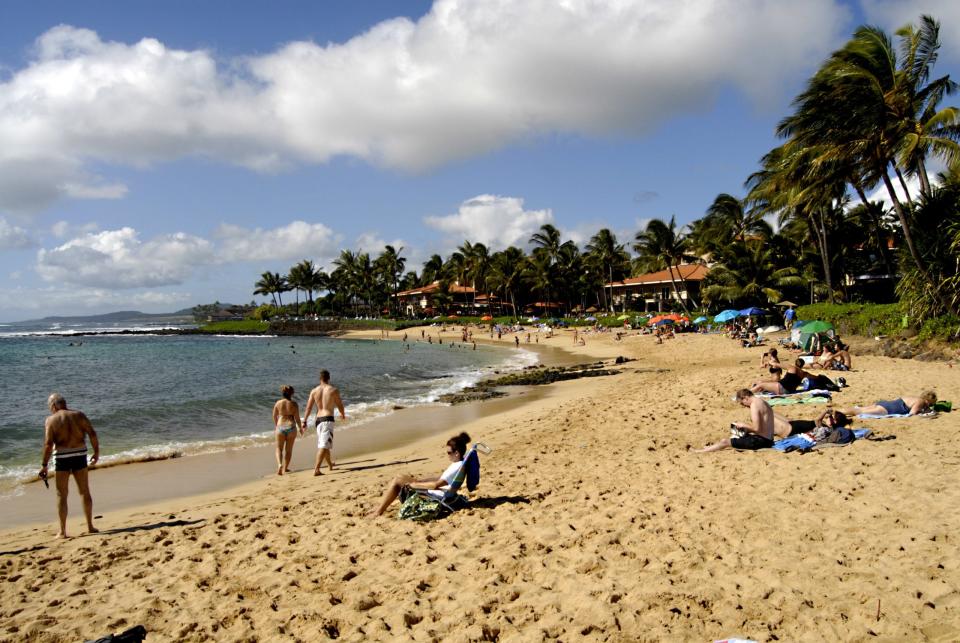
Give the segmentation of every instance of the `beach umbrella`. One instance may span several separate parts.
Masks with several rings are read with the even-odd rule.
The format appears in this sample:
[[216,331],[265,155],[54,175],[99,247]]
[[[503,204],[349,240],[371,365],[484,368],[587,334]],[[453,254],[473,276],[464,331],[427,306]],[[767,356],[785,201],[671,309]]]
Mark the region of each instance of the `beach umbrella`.
[[720,323],[727,322],[740,316],[740,311],[731,309],[729,309],[721,312],[721,313],[714,317],[714,321]]
[[596,307],[592,306],[588,308],[587,307],[586,312],[590,313],[594,313],[598,311],[598,310]]
[[743,316],[764,315],[767,314],[767,311],[756,307],[750,307],[739,311],[740,315]]
[[481,317],[481,321],[489,321],[493,320],[493,317],[490,315],[485,315]]
[[452,314],[448,316],[448,319],[458,319],[458,317],[456,314]]
[[693,321],[694,324],[699,324],[708,321],[708,318],[705,316],[700,316]]
[[585,321],[597,321],[597,318],[594,316],[589,316],[585,318]]
[[810,321],[803,324],[803,333],[817,333],[826,332],[834,329],[833,325],[827,322],[816,320],[814,321]]
[[782,307],[795,307],[798,305],[793,302],[785,300],[780,302],[775,305]]
[[616,318],[620,321],[626,320],[630,318],[630,316],[626,314],[623,314]]
[[665,318],[660,320],[653,325],[657,326],[661,326],[675,323],[673,319],[667,318]]

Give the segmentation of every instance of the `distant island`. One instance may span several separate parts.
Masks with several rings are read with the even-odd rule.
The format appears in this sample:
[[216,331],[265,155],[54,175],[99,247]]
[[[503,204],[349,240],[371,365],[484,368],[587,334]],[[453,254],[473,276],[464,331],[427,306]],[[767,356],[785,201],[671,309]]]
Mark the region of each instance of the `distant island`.
[[89,323],[106,322],[159,321],[171,321],[176,320],[182,323],[190,323],[194,320],[192,309],[185,309],[174,312],[166,313],[146,313],[139,311],[119,311],[97,315],[77,316],[50,316],[39,319],[25,320],[11,323],[23,324],[34,323]]

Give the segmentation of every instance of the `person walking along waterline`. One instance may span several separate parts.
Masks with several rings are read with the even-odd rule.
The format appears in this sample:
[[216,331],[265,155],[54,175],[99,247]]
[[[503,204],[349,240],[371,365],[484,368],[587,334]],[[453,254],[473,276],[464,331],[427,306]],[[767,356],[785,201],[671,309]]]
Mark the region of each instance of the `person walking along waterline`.
[[321,476],[321,466],[325,460],[328,464],[329,470],[333,469],[334,463],[332,459],[332,455],[334,416],[334,409],[338,409],[342,419],[346,419],[344,408],[338,389],[329,384],[330,374],[326,369],[320,371],[320,384],[311,391],[307,403],[304,416],[304,423],[307,424],[311,411],[315,405],[317,409],[316,424],[318,439],[318,450],[316,458],[314,476]]
[[75,479],[82,498],[88,533],[98,533],[92,522],[92,497],[89,488],[86,438],[89,436],[94,452],[88,465],[95,465],[99,458],[99,442],[96,432],[87,417],[80,411],[68,409],[65,399],[58,393],[52,393],[47,400],[50,414],[45,422],[45,435],[41,469],[38,474],[40,478],[46,480],[48,473],[48,465],[52,453],[56,464],[55,481],[58,503],[59,530],[58,538],[67,538],[66,523],[68,512],[67,498],[71,473]]
[[276,446],[277,476],[290,471],[289,467],[292,455],[292,450],[298,433],[303,436],[304,430],[300,417],[298,405],[293,399],[294,390],[292,386],[282,385],[281,390],[282,398],[275,403],[272,413],[273,423],[275,427]]

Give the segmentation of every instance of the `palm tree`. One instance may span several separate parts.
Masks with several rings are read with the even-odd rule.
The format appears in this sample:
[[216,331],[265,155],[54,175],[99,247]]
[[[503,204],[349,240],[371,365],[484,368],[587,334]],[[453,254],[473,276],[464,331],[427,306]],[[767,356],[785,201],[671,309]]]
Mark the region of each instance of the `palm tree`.
[[751,239],[743,243],[737,244],[726,263],[714,265],[706,279],[702,294],[705,300],[712,302],[725,301],[735,304],[757,304],[762,305],[781,301],[783,297],[782,288],[802,286],[802,280],[798,277],[795,267],[777,265],[778,253],[768,242],[757,239]]
[[278,273],[266,271],[262,273],[261,277],[255,284],[254,295],[270,295],[273,300],[274,306],[277,306],[278,297],[280,297],[279,305],[282,306],[282,298],[279,293],[286,292],[286,283],[283,277]]
[[419,285],[426,286],[431,284],[436,281],[440,280],[444,264],[443,258],[438,254],[433,254],[423,265]]
[[516,292],[522,282],[527,261],[526,257],[522,250],[514,246],[510,246],[504,250],[496,253],[492,256],[489,280],[491,287],[501,292],[505,298],[509,298],[512,307],[514,319],[517,319]]
[[614,312],[612,286],[615,270],[620,277],[625,271],[630,258],[624,245],[619,243],[614,233],[607,228],[603,228],[592,237],[586,246],[588,256],[601,270],[610,286],[610,296],[607,298],[606,289],[602,289],[605,306],[610,312]]
[[375,263],[386,279],[389,285],[392,296],[390,309],[394,311],[394,307],[397,303],[397,294],[399,290],[399,284],[400,276],[404,269],[406,261],[401,255],[403,248],[396,249],[391,245],[386,245],[383,252],[377,259]]
[[[690,312],[685,299],[681,298],[674,274],[674,269],[685,263],[689,263],[697,259],[693,255],[689,254],[687,241],[683,235],[677,233],[675,221],[675,217],[671,217],[669,224],[659,219],[653,219],[649,222],[645,231],[637,233],[633,250],[638,253],[637,265],[641,272],[647,272],[659,270],[668,270],[675,296],[686,313]],[[687,288],[684,277],[678,268],[677,272],[686,292]]]

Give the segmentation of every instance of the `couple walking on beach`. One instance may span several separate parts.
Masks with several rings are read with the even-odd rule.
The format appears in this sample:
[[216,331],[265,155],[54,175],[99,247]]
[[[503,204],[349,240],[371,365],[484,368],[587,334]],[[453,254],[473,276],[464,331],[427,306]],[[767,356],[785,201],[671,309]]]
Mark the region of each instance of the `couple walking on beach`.
[[294,388],[286,384],[281,387],[282,398],[275,403],[273,410],[273,422],[275,427],[276,445],[277,475],[290,471],[289,467],[292,456],[292,449],[298,433],[301,437],[305,434],[311,412],[316,406],[317,414],[315,419],[318,438],[318,450],[315,462],[314,476],[319,476],[324,462],[328,464],[329,470],[333,469],[334,463],[331,455],[333,443],[334,411],[338,410],[342,419],[347,419],[338,389],[330,384],[330,373],[325,369],[320,371],[319,379],[321,383],[310,392],[304,415],[301,420],[298,404],[293,400]]

